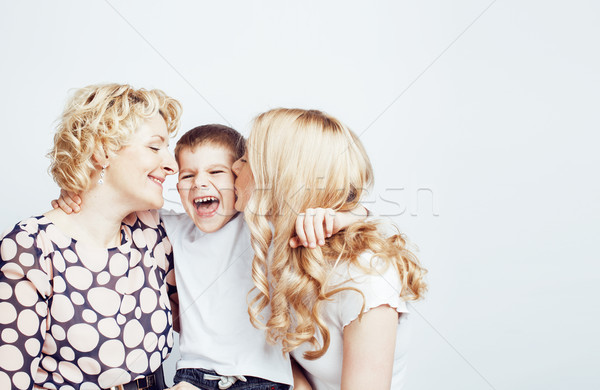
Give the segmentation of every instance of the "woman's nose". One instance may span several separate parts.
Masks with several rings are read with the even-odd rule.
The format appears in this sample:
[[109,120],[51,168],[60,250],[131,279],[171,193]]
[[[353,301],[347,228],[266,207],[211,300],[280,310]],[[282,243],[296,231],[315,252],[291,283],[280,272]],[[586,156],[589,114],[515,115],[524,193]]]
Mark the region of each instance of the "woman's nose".
[[238,175],[239,171],[239,167],[240,159],[239,159],[235,161],[232,166],[232,170],[236,176]]
[[178,166],[176,161],[171,153],[167,151],[165,158],[163,162],[163,167],[162,167],[166,174],[169,175],[175,174],[178,170]]

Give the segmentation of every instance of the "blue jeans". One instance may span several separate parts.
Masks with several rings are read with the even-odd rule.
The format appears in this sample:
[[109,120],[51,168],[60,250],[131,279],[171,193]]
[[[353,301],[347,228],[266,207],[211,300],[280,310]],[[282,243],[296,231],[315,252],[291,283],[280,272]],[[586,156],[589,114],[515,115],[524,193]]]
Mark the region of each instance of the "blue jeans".
[[[218,380],[210,380],[204,379],[204,374],[217,375],[215,371],[200,369],[184,368],[182,369],[178,369],[174,378],[174,384],[184,381],[189,383],[203,390],[218,390]],[[290,386],[284,384],[272,382],[261,378],[246,376],[247,381],[243,382],[239,380],[229,387],[228,390],[289,390]]]

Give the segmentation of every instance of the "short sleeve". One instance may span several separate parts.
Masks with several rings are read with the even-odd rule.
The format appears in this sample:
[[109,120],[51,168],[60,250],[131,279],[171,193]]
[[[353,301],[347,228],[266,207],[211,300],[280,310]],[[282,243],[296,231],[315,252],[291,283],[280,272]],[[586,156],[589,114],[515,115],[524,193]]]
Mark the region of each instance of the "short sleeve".
[[37,371],[42,347],[46,334],[46,318],[48,311],[48,300],[51,294],[50,277],[47,267],[46,259],[38,245],[40,237],[37,227],[37,221],[32,218],[16,226],[0,240],[0,333],[2,341],[0,343],[0,388],[30,388],[33,384],[33,376]]
[[[388,305],[400,313],[408,313],[406,303],[400,296],[402,286],[399,273],[394,266],[388,264],[379,258],[373,257],[369,254],[364,254],[359,258],[361,266],[351,265],[344,274],[338,275],[340,281],[348,280],[339,287],[352,287],[352,290],[345,290],[337,294],[336,300],[338,304],[338,321],[342,328],[360,316],[361,312],[365,313],[371,309],[383,305]],[[361,267],[368,268],[369,272]],[[362,294],[355,290],[359,290]]]

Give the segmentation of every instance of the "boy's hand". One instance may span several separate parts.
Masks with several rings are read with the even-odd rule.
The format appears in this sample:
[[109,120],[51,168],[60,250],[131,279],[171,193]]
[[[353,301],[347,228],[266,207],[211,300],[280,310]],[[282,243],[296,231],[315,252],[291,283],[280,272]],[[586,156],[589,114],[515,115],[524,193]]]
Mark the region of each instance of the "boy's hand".
[[317,243],[321,246],[325,243],[324,239],[332,236],[334,229],[334,220],[336,213],[333,209],[315,208],[317,209],[308,208],[305,213],[299,214],[296,220],[296,231],[297,237],[293,237],[290,241],[290,247],[295,248],[301,245],[305,247],[314,248],[316,247]]
[[337,212],[332,209],[317,208],[315,209],[308,208],[305,213],[299,214],[296,220],[296,232],[297,236],[291,238],[289,244],[292,248],[296,248],[300,246],[311,248],[316,248],[317,245],[322,246],[325,244],[325,239],[354,223],[362,220],[366,218],[368,214],[368,210],[359,204],[355,209],[345,212]]
[[78,213],[80,210],[81,198],[75,193],[66,191],[61,189],[59,198],[56,200],[52,200],[51,204],[54,209],[58,208],[62,209],[65,213],[70,214],[73,212]]

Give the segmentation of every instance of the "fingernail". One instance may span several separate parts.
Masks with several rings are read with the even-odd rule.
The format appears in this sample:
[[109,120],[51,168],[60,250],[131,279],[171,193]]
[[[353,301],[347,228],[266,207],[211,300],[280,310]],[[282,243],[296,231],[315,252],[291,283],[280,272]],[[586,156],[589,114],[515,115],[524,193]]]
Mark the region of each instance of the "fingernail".
[[319,240],[318,243],[320,246],[324,245],[325,244],[324,240]]
[[309,246],[307,245],[309,244],[305,241],[301,243],[303,244],[302,245],[305,247]]
[[316,244],[313,242],[311,243],[310,244],[310,248],[314,248],[312,249],[316,248]]
[[331,237],[332,235],[333,234],[329,233],[327,234],[327,238]]

